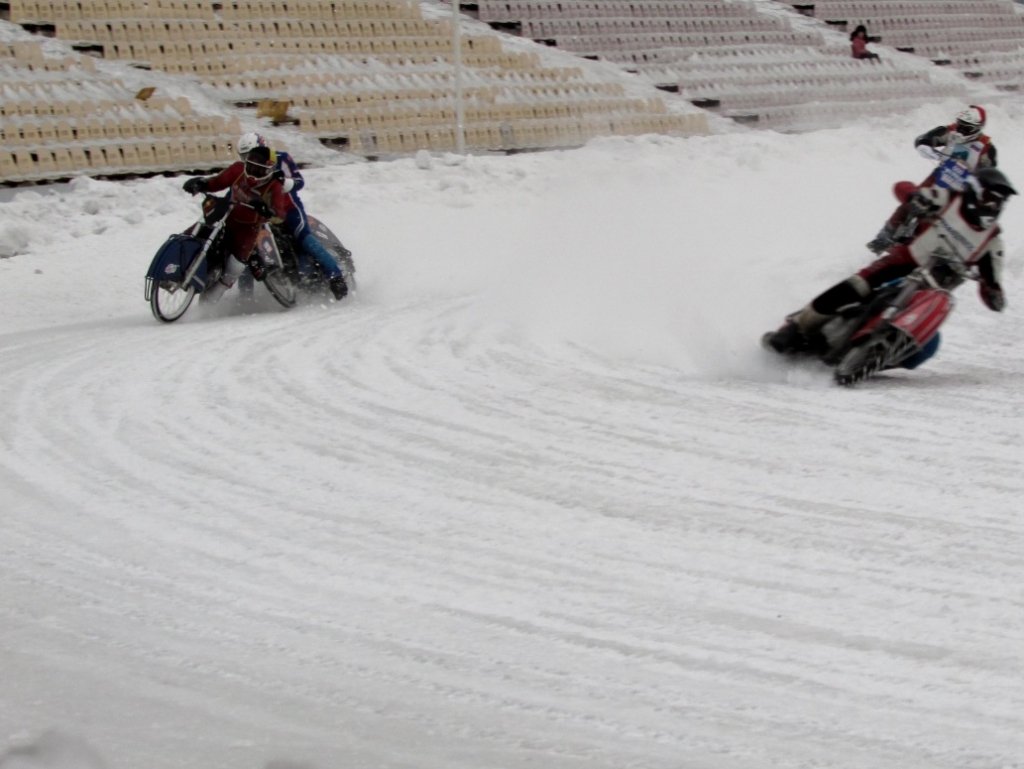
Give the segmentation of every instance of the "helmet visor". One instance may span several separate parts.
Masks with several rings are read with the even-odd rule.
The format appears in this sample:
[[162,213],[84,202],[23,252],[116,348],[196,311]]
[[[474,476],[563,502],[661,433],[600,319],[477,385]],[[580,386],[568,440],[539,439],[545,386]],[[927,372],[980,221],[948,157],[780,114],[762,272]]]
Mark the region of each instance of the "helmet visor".
[[273,165],[263,162],[262,159],[247,159],[244,160],[244,172],[246,176],[255,180],[261,180],[270,176],[273,170]]
[[980,128],[975,124],[969,123],[958,119],[956,125],[956,131],[963,137],[967,139],[972,139],[977,137],[980,133]]

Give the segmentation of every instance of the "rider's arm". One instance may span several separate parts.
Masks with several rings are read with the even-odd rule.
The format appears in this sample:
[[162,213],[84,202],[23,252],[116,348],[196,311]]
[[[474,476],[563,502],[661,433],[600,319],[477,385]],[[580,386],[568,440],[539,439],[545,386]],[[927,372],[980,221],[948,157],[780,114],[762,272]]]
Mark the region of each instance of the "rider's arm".
[[206,190],[210,192],[215,192],[229,188],[238,178],[242,173],[244,166],[243,162],[237,161],[223,171],[212,177],[207,180]]
[[993,311],[1000,312],[1005,308],[1005,296],[1001,284],[1001,279],[1003,256],[1003,245],[1001,237],[997,235],[989,244],[987,250],[976,263],[979,270],[979,295],[984,304]]
[[282,184],[275,180],[270,186],[267,191],[270,206],[281,220],[285,220],[291,210],[295,208],[295,204],[285,190]]
[[978,168],[993,168],[997,166],[997,154],[996,147],[990,143],[981,155],[979,159]]
[[945,147],[948,133],[948,128],[945,126],[939,126],[916,138],[913,146]]
[[296,193],[304,187],[304,180],[299,170],[297,165],[289,154],[285,152],[278,153],[279,162],[279,166],[283,176],[281,182],[285,193]]

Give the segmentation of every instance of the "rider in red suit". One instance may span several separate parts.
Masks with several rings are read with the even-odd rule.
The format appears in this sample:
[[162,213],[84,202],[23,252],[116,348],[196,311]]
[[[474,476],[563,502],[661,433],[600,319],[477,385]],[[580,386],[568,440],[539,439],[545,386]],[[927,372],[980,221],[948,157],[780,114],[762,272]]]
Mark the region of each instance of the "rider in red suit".
[[[788,319],[780,329],[765,338],[765,344],[781,354],[813,350],[818,344],[814,334],[845,306],[862,303],[881,285],[907,275],[919,266],[930,266],[936,254],[952,247],[971,266],[978,270],[980,298],[989,309],[1000,313],[1006,305],[1001,279],[1004,246],[997,221],[1008,199],[1017,192],[1001,171],[991,167],[977,171],[975,185],[967,185],[959,195],[937,185],[918,191],[928,209],[924,223],[909,243],[897,245],[857,273],[831,287]],[[935,352],[939,343],[936,335],[934,345],[922,361]]]
[[295,205],[274,175],[274,165],[271,160],[269,147],[258,147],[250,152],[245,161],[237,161],[216,176],[191,178],[184,183],[183,189],[193,195],[202,192],[216,192],[230,188],[230,199],[236,203],[228,214],[225,229],[227,248],[223,273],[219,281],[205,291],[209,300],[216,301],[232,286],[243,271],[262,225],[272,219],[284,220]]

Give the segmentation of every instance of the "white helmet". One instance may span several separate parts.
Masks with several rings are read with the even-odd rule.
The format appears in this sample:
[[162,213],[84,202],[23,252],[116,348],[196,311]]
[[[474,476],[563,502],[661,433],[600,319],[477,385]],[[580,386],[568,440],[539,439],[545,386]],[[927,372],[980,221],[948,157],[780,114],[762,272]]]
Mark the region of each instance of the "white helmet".
[[244,161],[251,150],[257,147],[267,147],[268,145],[265,139],[259,134],[255,132],[249,132],[240,137],[237,148],[240,159]]
[[976,140],[981,134],[986,122],[986,115],[984,109],[975,105],[971,105],[956,116],[956,131],[964,142],[968,142]]

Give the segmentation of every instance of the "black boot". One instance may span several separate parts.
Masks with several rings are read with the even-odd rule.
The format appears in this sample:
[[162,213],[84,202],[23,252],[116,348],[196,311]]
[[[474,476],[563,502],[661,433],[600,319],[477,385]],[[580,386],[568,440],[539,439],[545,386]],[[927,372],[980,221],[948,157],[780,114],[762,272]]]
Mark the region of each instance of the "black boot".
[[257,281],[261,281],[264,279],[266,272],[264,264],[261,258],[254,254],[249,259],[247,264],[252,275]]
[[340,301],[346,297],[349,290],[344,275],[338,275],[330,279],[329,284],[330,289],[334,297],[338,301]]
[[809,347],[808,338],[794,321],[789,320],[778,331],[766,333],[762,340],[765,347],[781,354],[795,354],[807,351]]

